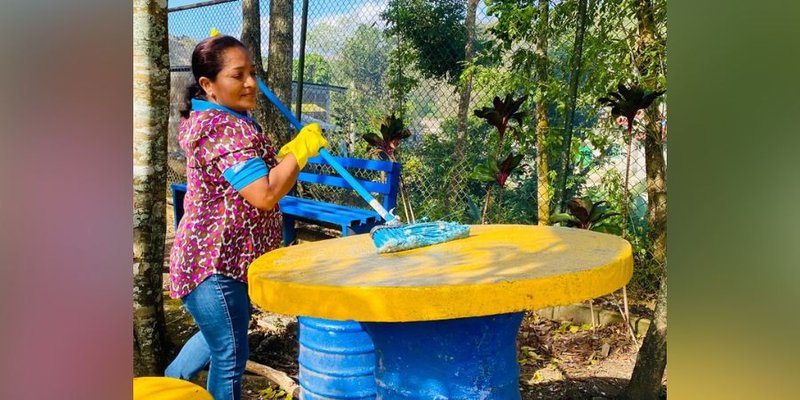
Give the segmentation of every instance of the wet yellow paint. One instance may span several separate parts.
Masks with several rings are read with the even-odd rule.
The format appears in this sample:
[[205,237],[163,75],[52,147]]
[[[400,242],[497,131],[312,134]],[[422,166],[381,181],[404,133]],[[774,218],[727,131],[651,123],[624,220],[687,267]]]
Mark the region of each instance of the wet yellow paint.
[[257,259],[249,268],[250,295],[253,302],[265,309],[282,314],[311,316],[330,319],[391,322],[445,319],[496,314],[572,303],[607,294],[623,286],[632,276],[632,250],[628,242],[616,236],[569,228],[522,225],[473,225],[469,237],[431,246],[395,253],[377,254],[369,235],[360,235],[309,243],[276,250]]
[[188,381],[173,378],[163,377],[136,377],[133,383],[133,400],[213,400],[212,396],[203,388]]

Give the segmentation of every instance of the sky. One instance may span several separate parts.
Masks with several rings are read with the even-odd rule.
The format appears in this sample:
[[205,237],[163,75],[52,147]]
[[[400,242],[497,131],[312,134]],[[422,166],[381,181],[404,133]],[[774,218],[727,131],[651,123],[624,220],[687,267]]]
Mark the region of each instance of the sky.
[[[373,24],[381,30],[385,26],[379,15],[387,6],[389,0],[309,0],[309,14],[307,30],[311,33],[315,28],[325,25],[333,26],[338,35],[346,35],[354,31],[359,24]],[[241,15],[241,2],[237,1],[229,3],[169,13],[169,33],[174,36],[189,36],[198,40],[207,37],[212,26],[217,28],[221,33],[239,37],[241,33],[242,22]],[[261,11],[262,53],[266,53],[269,28],[269,0],[260,1]],[[302,0],[294,0],[295,19],[294,30],[295,57],[299,57],[300,19],[302,7]],[[168,5],[171,8],[200,2],[196,0],[169,0]],[[483,15],[483,7],[479,7],[477,19],[487,18]]]
[[[216,28],[222,33],[240,37],[242,23],[240,2],[232,2],[223,4],[182,11],[173,12],[169,14],[169,33],[174,36],[188,36],[198,39],[207,37],[212,26]],[[308,32],[322,24],[330,24],[346,31],[354,28],[360,23],[381,23],[379,15],[386,6],[389,0],[309,0],[309,11]],[[268,41],[269,21],[269,1],[260,1],[262,18],[261,24],[262,42],[265,48]],[[302,8],[302,0],[295,0],[295,32],[296,54],[299,49],[300,25],[300,16]],[[174,7],[196,3],[192,0],[171,0],[168,7]]]
[[[324,3],[326,8],[330,10],[330,12],[342,12],[349,8],[354,4],[357,4],[367,2],[367,0],[309,0],[309,9],[313,8],[316,3]],[[207,0],[168,0],[168,7],[170,8],[204,2]],[[299,11],[302,7],[302,1],[295,0],[295,9]],[[267,5],[269,4],[268,0],[264,0],[262,5]]]

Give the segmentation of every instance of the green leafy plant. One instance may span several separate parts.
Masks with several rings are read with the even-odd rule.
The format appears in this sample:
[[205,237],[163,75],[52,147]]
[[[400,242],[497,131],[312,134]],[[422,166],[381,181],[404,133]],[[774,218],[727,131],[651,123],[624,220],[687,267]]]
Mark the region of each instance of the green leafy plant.
[[487,215],[490,203],[493,186],[497,185],[499,189],[499,199],[498,204],[502,204],[503,189],[508,178],[513,170],[518,167],[523,158],[523,154],[515,155],[512,150],[501,162],[498,155],[505,144],[506,134],[510,131],[516,142],[520,142],[519,128],[526,113],[520,110],[521,105],[526,101],[527,95],[514,100],[511,94],[507,94],[502,101],[499,96],[495,96],[491,107],[484,107],[474,111],[474,115],[485,120],[489,125],[494,126],[498,136],[497,148],[494,152],[490,152],[489,157],[486,161],[475,166],[470,176],[473,179],[487,184],[481,223],[487,223]]
[[611,107],[611,115],[616,118],[621,116],[627,118],[627,134],[625,138],[627,145],[626,167],[624,189],[625,195],[623,201],[623,232],[629,218],[628,192],[629,182],[629,176],[631,153],[631,146],[633,139],[633,129],[636,116],[640,110],[648,108],[653,103],[655,99],[664,94],[665,90],[648,91],[637,85],[627,87],[622,83],[617,84],[617,91],[608,92],[608,97],[601,97],[597,100],[602,104]]
[[258,400],[291,400],[294,398],[291,394],[280,388],[274,387],[271,385],[263,389],[258,391]]
[[551,216],[551,222],[556,222],[563,223],[570,227],[608,233],[620,234],[621,232],[618,226],[610,223],[610,218],[621,214],[614,212],[609,212],[607,201],[600,201],[595,203],[588,197],[582,198],[574,198],[567,202],[567,213],[559,213]]
[[[509,127],[511,121],[516,121],[518,125],[522,123],[522,118],[527,114],[523,111],[519,111],[520,106],[525,102],[528,96],[523,96],[518,99],[513,99],[511,94],[507,94],[503,101],[496,95],[493,100],[493,107],[485,107],[474,111],[474,115],[485,120],[497,129],[500,144],[502,144],[506,131]],[[511,127],[516,139],[519,141],[518,131],[512,125]]]
[[637,85],[633,85],[627,88],[623,83],[618,83],[616,92],[609,92],[607,97],[602,97],[597,100],[602,104],[612,107],[611,112],[614,117],[624,116],[627,120],[627,127],[629,135],[632,133],[635,118],[639,110],[648,108],[653,103],[655,99],[664,94],[666,90],[658,90],[649,92]]
[[[330,62],[322,55],[314,53],[310,53],[305,56],[304,65],[304,72],[303,81],[306,83],[312,83],[325,85],[330,84],[332,77],[332,67]],[[294,59],[292,65],[293,80],[299,80],[299,59]]]
[[[396,162],[395,151],[400,145],[401,141],[411,136],[411,132],[405,125],[402,119],[398,117],[393,113],[385,117],[380,127],[380,136],[372,132],[362,135],[362,138],[372,147],[391,161]],[[414,212],[408,197],[405,192],[405,186],[401,174],[399,192],[406,218],[410,222],[415,222],[415,217]]]
[[465,2],[461,0],[391,0],[380,17],[387,22],[386,36],[396,37],[408,43],[415,53],[414,63],[419,71],[424,77],[441,79],[453,82],[457,80],[464,68],[465,48],[467,33],[464,23],[465,13]]
[[485,199],[483,212],[482,223],[486,223],[486,217],[490,203],[491,197],[491,189],[495,183],[500,188],[498,204],[502,204],[503,191],[507,179],[510,174],[521,162],[523,155],[516,155],[511,153],[502,161],[497,161],[490,159],[484,164],[479,164],[472,172],[471,177],[476,180],[487,183],[487,195]]
[[470,197],[467,197],[468,215],[468,222],[471,224],[476,224],[480,223],[481,219],[481,212],[478,207],[475,203]]
[[481,182],[494,183],[501,187],[504,187],[507,179],[510,174],[520,163],[524,155],[516,155],[511,153],[502,161],[487,160],[486,164],[479,164],[473,171],[471,177]]
[[389,160],[395,161],[394,152],[399,146],[401,141],[411,136],[411,133],[405,125],[402,119],[398,118],[394,113],[385,117],[380,127],[380,135],[372,132],[365,133],[362,137],[368,144],[380,152],[384,153]]

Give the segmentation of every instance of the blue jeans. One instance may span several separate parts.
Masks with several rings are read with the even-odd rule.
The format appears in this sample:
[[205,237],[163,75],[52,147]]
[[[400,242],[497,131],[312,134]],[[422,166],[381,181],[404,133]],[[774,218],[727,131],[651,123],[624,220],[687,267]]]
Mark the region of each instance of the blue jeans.
[[242,377],[249,354],[247,334],[250,317],[250,306],[246,284],[222,275],[215,274],[204,280],[201,284],[182,299],[185,307],[193,317],[200,331],[187,341],[176,358],[166,369],[165,376],[183,379],[190,379],[210,362],[207,384],[207,388],[215,400],[240,400]]

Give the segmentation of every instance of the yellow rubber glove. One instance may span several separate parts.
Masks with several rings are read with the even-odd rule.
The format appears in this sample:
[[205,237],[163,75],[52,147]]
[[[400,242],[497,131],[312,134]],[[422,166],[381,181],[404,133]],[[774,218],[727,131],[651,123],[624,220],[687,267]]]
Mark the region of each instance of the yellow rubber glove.
[[295,138],[282,147],[276,158],[279,162],[288,154],[293,154],[301,170],[306,166],[308,158],[318,156],[320,148],[328,148],[328,141],[322,135],[322,131],[318,123],[312,123],[302,128]]

